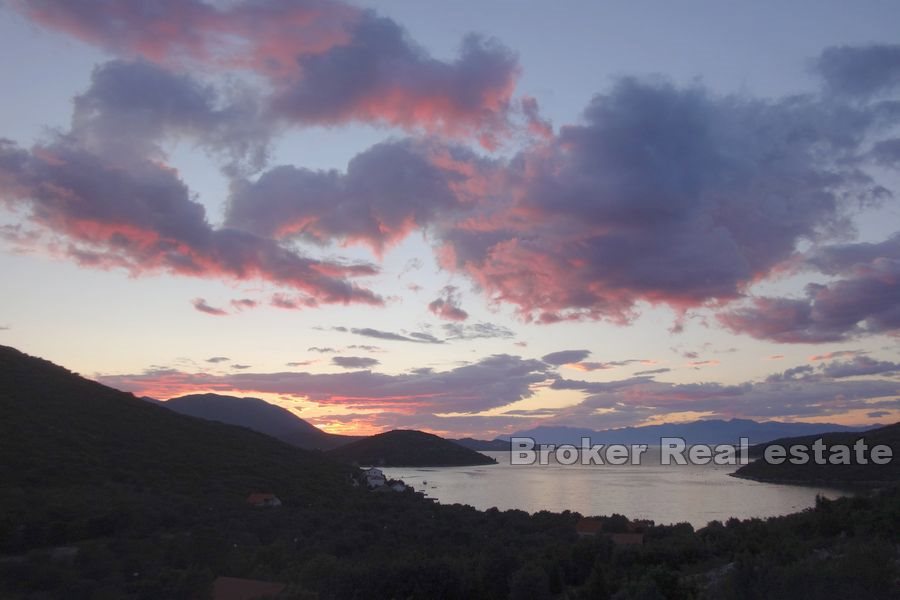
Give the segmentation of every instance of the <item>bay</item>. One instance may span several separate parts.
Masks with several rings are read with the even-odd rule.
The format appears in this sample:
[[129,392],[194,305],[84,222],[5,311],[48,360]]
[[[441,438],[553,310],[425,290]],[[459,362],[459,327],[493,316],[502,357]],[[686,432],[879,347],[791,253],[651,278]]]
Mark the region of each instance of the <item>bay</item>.
[[510,465],[508,452],[483,452],[497,460],[499,464],[472,467],[414,468],[383,468],[388,477],[398,479],[444,504],[465,504],[483,510],[495,507],[502,510],[517,509],[532,513],[542,510],[557,512],[576,511],[586,516],[619,513],[633,519],[650,519],[659,524],[690,522],[696,529],[713,520],[724,521],[732,517],[741,519],[785,515],[813,506],[817,494],[832,499],[848,493],[834,488],[763,483],[730,477],[737,465],[660,465],[658,449],[651,448],[644,456],[641,465],[562,465],[551,460],[550,465]]

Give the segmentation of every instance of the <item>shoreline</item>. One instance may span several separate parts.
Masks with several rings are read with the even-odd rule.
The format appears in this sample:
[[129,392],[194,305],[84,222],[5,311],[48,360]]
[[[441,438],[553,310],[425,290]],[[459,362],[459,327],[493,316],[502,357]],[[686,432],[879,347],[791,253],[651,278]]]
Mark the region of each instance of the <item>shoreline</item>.
[[882,481],[841,481],[817,479],[807,480],[770,478],[746,475],[736,471],[728,474],[728,475],[737,479],[741,479],[760,483],[773,484],[779,484],[809,487],[826,487],[835,489],[841,491],[851,491],[856,492],[866,490],[875,490],[890,487],[898,484],[898,482]]

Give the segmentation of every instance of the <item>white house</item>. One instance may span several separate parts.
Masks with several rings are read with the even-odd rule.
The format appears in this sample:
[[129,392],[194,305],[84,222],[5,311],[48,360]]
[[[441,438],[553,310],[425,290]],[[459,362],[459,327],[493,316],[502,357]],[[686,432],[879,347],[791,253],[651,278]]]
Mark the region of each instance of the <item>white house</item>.
[[363,474],[368,487],[373,488],[384,486],[386,482],[384,474],[380,469],[373,467],[363,471]]

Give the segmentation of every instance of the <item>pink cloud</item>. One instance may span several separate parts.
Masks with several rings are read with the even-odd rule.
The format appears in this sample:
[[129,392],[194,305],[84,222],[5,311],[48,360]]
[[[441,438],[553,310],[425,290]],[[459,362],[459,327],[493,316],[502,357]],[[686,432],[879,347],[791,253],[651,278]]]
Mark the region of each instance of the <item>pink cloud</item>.
[[273,115],[302,124],[331,124],[360,121],[419,130],[478,141],[491,150],[508,134],[511,99],[518,74],[516,56],[496,42],[469,35],[463,41],[458,59],[450,63],[435,59],[410,40],[408,34],[392,20],[335,0],[261,0],[237,2],[223,8],[200,0],[160,0],[150,5],[121,0],[38,0],[34,2],[14,2],[15,7],[33,21],[128,58],[138,57],[173,68],[216,69],[226,71],[244,69],[267,78],[274,91],[268,102]]
[[[380,429],[411,427],[448,432],[505,431],[549,423],[601,428],[639,424],[672,413],[696,412],[717,418],[796,419],[837,415],[860,409],[898,411],[897,382],[880,379],[857,379],[860,375],[897,373],[900,364],[875,361],[834,363],[817,374],[809,364],[760,381],[728,385],[717,383],[682,384],[654,381],[654,373],[610,382],[592,382],[562,379],[543,362],[498,354],[468,365],[444,371],[417,368],[407,373],[388,375],[365,370],[319,374],[296,372],[255,373],[251,372],[193,373],[162,368],[136,374],[98,376],[99,382],[141,395],[164,398],[202,391],[245,394],[266,393],[289,397],[303,396],[322,405],[340,407],[342,413],[348,410]],[[567,407],[510,410],[507,415],[479,416],[480,411],[501,407],[530,396],[550,379],[551,390],[570,390],[583,393],[581,401]],[[327,415],[319,423],[354,418],[350,416]],[[451,418],[438,413],[463,413]]]
[[81,0],[77,3],[55,0],[13,1],[18,10],[42,26],[64,32],[83,41],[129,57],[139,56],[154,62],[170,65],[200,64],[222,68],[246,68],[273,75],[297,70],[296,57],[325,51],[349,39],[348,29],[359,19],[362,11],[342,3],[322,0],[242,2],[223,8],[198,0],[156,0],[150,5],[118,0]]
[[448,285],[443,288],[439,297],[433,301],[428,305],[428,309],[439,318],[451,321],[465,321],[469,316],[467,312],[460,308],[461,298],[457,287]]
[[881,334],[896,335],[900,328],[900,233],[881,242],[848,244],[824,247],[808,256],[805,261],[806,267],[836,277],[827,284],[812,283],[806,286],[804,297],[798,298],[779,298],[763,297],[755,298],[747,305],[719,314],[720,321],[735,332],[745,333],[757,338],[783,343],[814,343],[843,341],[866,335]]
[[236,230],[213,228],[207,223],[203,206],[191,199],[189,191],[174,171],[149,161],[134,158],[117,165],[84,149],[70,139],[61,139],[28,152],[7,141],[0,145],[0,198],[10,205],[31,208],[31,221],[67,241],[63,252],[81,265],[101,269],[121,268],[136,276],[167,272],[184,276],[239,280],[266,280],[304,293],[323,303],[350,303],[379,304],[383,301],[375,293],[348,282],[349,278],[376,273],[372,265],[338,263],[311,259],[280,246],[274,241]]
[[[191,373],[166,369],[151,370],[141,374],[101,376],[97,379],[107,385],[146,396],[168,398],[200,390],[224,392],[270,393],[306,397],[319,404],[413,413],[421,411],[473,413],[511,403],[533,395],[533,386],[547,379],[547,367],[543,362],[506,355],[494,355],[471,364],[440,372],[427,369],[396,375],[388,375],[365,370],[343,373],[316,374],[299,372],[265,373],[231,373],[227,374]],[[342,362],[349,368],[362,366],[359,361]]]

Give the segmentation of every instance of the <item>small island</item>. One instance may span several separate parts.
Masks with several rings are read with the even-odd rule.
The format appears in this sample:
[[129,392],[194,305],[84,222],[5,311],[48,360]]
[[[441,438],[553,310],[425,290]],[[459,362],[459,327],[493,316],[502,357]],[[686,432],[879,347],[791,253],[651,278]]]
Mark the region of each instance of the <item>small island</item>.
[[402,467],[423,467],[474,466],[496,464],[495,459],[435,435],[415,430],[393,430],[341,446],[326,453],[330,457],[341,462],[369,466]]

